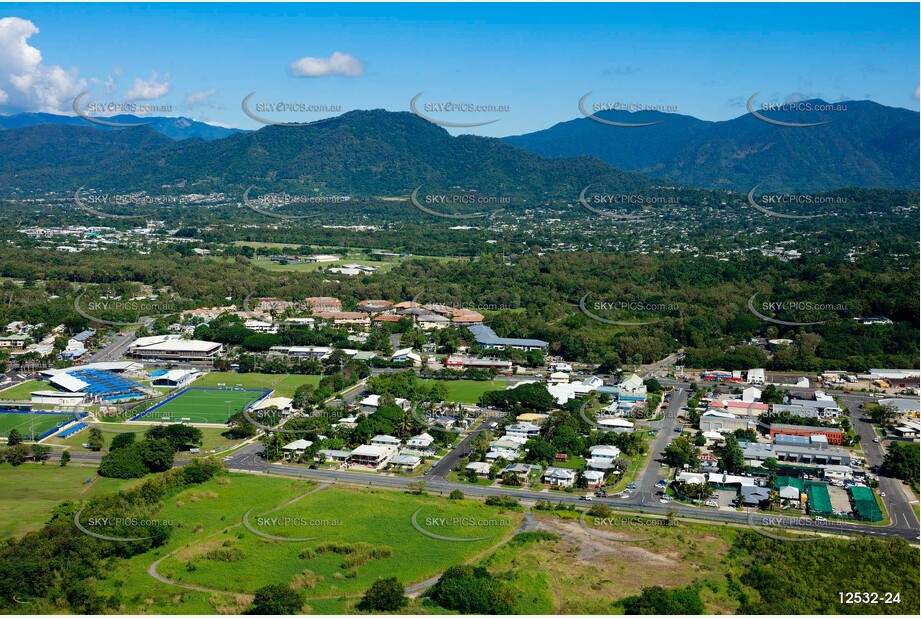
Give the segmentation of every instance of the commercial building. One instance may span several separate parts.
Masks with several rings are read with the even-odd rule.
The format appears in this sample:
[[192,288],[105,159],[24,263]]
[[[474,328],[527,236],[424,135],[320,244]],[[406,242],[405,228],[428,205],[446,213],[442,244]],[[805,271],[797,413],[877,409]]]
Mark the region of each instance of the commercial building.
[[304,300],[304,304],[313,312],[340,312],[342,308],[342,304],[339,299],[332,297],[309,297]]
[[469,332],[473,335],[477,344],[486,349],[517,349],[526,351],[537,350],[543,350],[550,346],[548,342],[535,339],[509,338],[499,337],[490,327],[483,324],[473,324],[468,327]]
[[829,444],[839,445],[843,443],[844,434],[842,429],[831,427],[815,427],[799,425],[781,424],[774,423],[770,425],[768,429],[770,437],[773,439],[778,436],[784,435],[809,437],[813,435],[824,435]]
[[152,385],[156,387],[164,387],[175,388],[184,386],[200,376],[201,372],[194,370],[174,369],[153,377]]
[[513,365],[511,361],[487,358],[483,358],[467,357],[455,355],[451,355],[445,362],[445,366],[451,368],[494,368],[498,370],[503,370],[507,371],[511,369]]
[[749,417],[740,417],[732,413],[713,410],[709,410],[700,416],[699,423],[700,429],[705,432],[714,431],[731,433],[737,430],[757,429],[757,422],[753,419]]
[[161,336],[143,337],[136,340],[129,346],[128,354],[138,358],[154,360],[196,361],[210,361],[223,351],[223,346],[219,343],[197,340],[187,340],[175,335],[165,335]]

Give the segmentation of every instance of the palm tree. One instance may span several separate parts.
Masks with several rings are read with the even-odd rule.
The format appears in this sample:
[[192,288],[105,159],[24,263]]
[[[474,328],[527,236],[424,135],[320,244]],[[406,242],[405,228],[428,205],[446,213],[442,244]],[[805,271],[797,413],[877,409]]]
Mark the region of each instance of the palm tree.
[[398,437],[405,438],[411,435],[415,427],[413,416],[406,411],[404,411],[397,420],[396,426],[396,430]]
[[771,511],[776,510],[776,506],[780,504],[781,500],[780,494],[777,490],[772,488],[769,494],[768,501]]

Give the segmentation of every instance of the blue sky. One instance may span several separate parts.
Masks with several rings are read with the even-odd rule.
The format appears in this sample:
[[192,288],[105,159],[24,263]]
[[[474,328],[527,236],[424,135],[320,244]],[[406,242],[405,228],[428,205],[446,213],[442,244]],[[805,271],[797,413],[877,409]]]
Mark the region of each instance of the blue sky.
[[[779,102],[793,98],[855,99],[918,110],[919,62],[919,4],[536,4],[336,4],[332,5],[246,4],[59,5],[0,3],[0,112],[69,110],[72,97],[88,89],[93,100],[170,106],[172,113],[223,125],[257,129],[260,125],[241,112],[241,99],[254,91],[253,104],[278,101],[293,104],[340,106],[342,110],[379,108],[407,112],[413,95],[425,91],[419,103],[457,102],[508,107],[508,111],[488,113],[433,112],[429,115],[453,122],[476,122],[499,118],[499,123],[453,131],[499,136],[530,132],[579,116],[577,101],[591,90],[590,101],[674,106],[678,112],[709,120],[724,120],[744,114],[746,98],[760,91],[759,102]],[[305,122],[332,115],[328,113],[259,113],[274,120]]]

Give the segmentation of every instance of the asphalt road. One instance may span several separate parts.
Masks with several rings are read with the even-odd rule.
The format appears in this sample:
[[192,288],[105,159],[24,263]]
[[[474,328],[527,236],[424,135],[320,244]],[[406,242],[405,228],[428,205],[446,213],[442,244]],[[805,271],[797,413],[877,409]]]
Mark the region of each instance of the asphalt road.
[[120,333],[115,336],[113,342],[98,350],[83,360],[84,364],[114,360],[121,357],[136,337],[133,333]]
[[662,470],[660,463],[664,461],[665,448],[676,434],[674,430],[678,425],[677,417],[682,406],[687,402],[688,394],[685,389],[676,389],[672,394],[664,419],[658,422],[645,423],[644,425],[658,430],[658,434],[651,444],[650,449],[651,453],[646,468],[641,477],[635,494],[631,500],[644,504],[654,502],[658,503],[658,499],[655,495],[657,490],[656,484],[659,480]]

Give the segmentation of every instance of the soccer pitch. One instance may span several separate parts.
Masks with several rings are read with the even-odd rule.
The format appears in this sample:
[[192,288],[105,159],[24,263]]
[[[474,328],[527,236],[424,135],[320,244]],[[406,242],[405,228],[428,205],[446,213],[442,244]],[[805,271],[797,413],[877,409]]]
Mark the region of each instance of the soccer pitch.
[[204,423],[224,424],[232,416],[269,392],[268,390],[242,390],[189,388],[174,395],[148,410],[136,420],[149,421]]
[[35,414],[12,412],[0,412],[0,436],[7,437],[12,429],[17,429],[24,439],[31,439],[34,431],[35,438],[75,418],[73,413],[45,413]]

